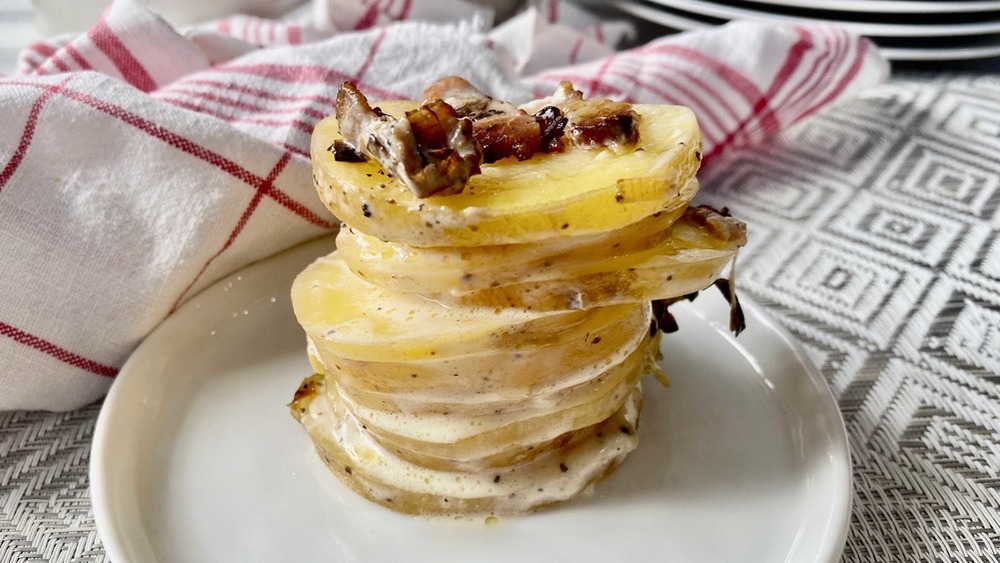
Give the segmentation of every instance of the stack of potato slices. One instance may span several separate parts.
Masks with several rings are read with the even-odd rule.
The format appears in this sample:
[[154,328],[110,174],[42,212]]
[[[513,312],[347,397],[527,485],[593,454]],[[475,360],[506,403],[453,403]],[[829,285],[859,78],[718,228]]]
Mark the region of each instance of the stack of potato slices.
[[[632,106],[639,117],[639,144],[627,149],[573,147],[519,161],[509,157],[483,166],[461,193],[419,198],[375,160],[352,162],[336,161],[330,147],[341,138],[335,117],[318,123],[311,142],[315,185],[325,205],[345,223],[337,238],[338,250],[305,268],[291,288],[295,314],[307,335],[308,353],[316,374],[303,382],[291,406],[329,468],[355,492],[397,511],[422,514],[522,513],[573,498],[612,470],[636,447],[641,375],[656,371],[659,346],[650,301],[675,299],[712,285],[746,239],[744,224],[709,209],[687,207],[698,188],[694,176],[700,162],[701,137],[692,112],[677,106]],[[418,105],[415,101],[378,104],[387,115],[400,116]]]

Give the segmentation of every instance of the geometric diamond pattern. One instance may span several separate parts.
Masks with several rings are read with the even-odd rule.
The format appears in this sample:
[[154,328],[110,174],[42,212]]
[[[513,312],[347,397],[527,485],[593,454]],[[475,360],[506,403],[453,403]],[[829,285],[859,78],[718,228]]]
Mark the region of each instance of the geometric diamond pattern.
[[812,174],[807,171],[776,166],[773,159],[761,154],[749,154],[740,157],[726,168],[734,172],[721,179],[713,190],[714,199],[728,201],[727,206],[733,208],[737,206],[745,213],[767,219],[793,221],[799,223],[821,222],[829,211],[838,207],[844,200],[849,190],[843,186]]
[[969,83],[962,81],[955,81],[947,91],[942,92],[929,116],[937,127],[938,134],[957,143],[982,146],[994,151],[1000,151],[1000,90],[981,83]]
[[990,378],[1000,378],[1000,306],[980,299],[958,288],[953,288],[929,324],[919,349],[927,358],[945,362],[960,370]]
[[879,192],[894,195],[904,200],[916,200],[937,208],[951,210],[963,216],[990,219],[996,211],[1000,198],[997,193],[1000,188],[1000,162],[984,162],[967,153],[927,139],[906,139],[897,157],[887,163],[885,177],[873,188]]
[[990,226],[982,225],[972,230],[955,253],[948,267],[949,273],[958,278],[966,280],[980,287],[989,288],[993,294],[1000,293],[1000,229]]
[[825,237],[811,236],[795,244],[779,239],[770,257],[773,261],[767,265],[768,277],[764,280],[753,279],[741,280],[741,285],[810,318],[815,318],[839,333],[846,332],[883,347],[891,341],[912,306],[912,301],[923,293],[931,275],[928,270],[906,262],[872,253],[863,249],[846,247]]
[[887,147],[885,130],[877,125],[860,124],[855,120],[846,121],[827,113],[803,122],[798,128],[782,133],[783,144],[796,154],[838,170],[838,177],[850,179],[870,172],[881,161],[882,153]]
[[838,215],[825,226],[825,230],[839,238],[851,239],[905,258],[909,261],[928,266],[940,266],[949,257],[953,246],[963,234],[966,225],[960,220],[945,216],[929,214],[907,204],[868,193],[859,193]]
[[996,281],[1000,281],[1000,230],[993,230],[981,246],[981,251],[975,258],[971,265],[974,270]]
[[849,434],[855,478],[854,507],[843,561],[1000,561],[1000,78],[984,77],[896,80],[792,128],[767,146],[749,149],[721,160],[702,179],[701,202],[727,207],[749,223],[750,245],[740,256],[738,286],[763,304],[799,341],[820,369],[837,397]]

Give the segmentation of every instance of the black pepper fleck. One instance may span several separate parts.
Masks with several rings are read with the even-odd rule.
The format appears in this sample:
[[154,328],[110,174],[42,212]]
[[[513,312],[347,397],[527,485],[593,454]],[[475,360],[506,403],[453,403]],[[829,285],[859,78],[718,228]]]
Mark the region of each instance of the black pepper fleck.
[[364,217],[368,218],[372,215],[371,211],[368,206],[367,203],[362,203],[361,208],[362,213]]
[[499,483],[501,478],[502,477],[498,474],[497,476],[496,474],[493,480],[494,483]]
[[631,431],[629,428],[625,426],[621,426],[620,429],[620,431],[624,434],[628,435],[632,432]]
[[601,337],[599,336],[592,339],[591,343],[596,345],[597,344],[601,342]]
[[352,474],[352,470],[351,467],[347,466],[345,466],[344,469],[347,474],[350,475]]
[[562,472],[567,472],[568,470],[568,468],[565,463],[560,463],[559,467]]

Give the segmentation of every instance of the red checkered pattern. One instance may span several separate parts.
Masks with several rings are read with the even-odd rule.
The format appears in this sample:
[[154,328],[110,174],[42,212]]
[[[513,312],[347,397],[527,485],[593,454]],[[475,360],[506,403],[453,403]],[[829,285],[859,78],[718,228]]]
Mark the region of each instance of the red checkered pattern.
[[[311,25],[234,16],[182,35],[133,3],[117,2],[93,28],[76,38],[33,45],[21,55],[19,75],[0,79],[0,230],[0,408],[70,409],[103,395],[128,354],[163,318],[200,290],[237,268],[335,228],[337,223],[313,194],[308,156],[309,135],[316,122],[333,111],[336,86],[349,79],[374,99],[413,97],[438,76],[459,73],[496,96],[517,100],[550,93],[558,80],[570,80],[587,93],[634,101],[691,105],[702,121],[709,158],[762,138],[882,78],[887,68],[870,43],[829,27],[768,27],[746,24],[665,39],[628,52],[612,53],[604,36],[615,24],[586,19],[565,5],[547,1],[488,35],[472,21],[483,21],[476,10],[453,11],[467,22],[449,27],[428,23],[391,23],[409,17],[440,18],[441,2],[411,0],[390,2],[330,0],[324,6],[342,5]],[[569,37],[560,49],[548,48],[544,37]],[[527,68],[545,69],[525,77],[511,74]],[[560,9],[573,15],[561,21]]]

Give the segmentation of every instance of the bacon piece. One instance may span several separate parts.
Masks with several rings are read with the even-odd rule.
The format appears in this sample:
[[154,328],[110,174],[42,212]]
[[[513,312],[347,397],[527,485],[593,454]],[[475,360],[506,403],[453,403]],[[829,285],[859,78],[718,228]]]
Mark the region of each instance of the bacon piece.
[[455,76],[447,76],[436,81],[423,92],[423,99],[425,103],[434,99],[441,99],[453,107],[459,116],[468,118],[474,122],[490,116],[502,114],[516,114],[520,113],[517,107],[508,102],[497,100],[483,93],[463,78]]
[[480,173],[479,164],[483,156],[472,135],[472,124],[468,119],[459,118],[452,107],[440,100],[436,100],[406,113],[421,159],[418,164],[414,161],[404,161],[406,172],[412,180],[409,185],[420,198],[434,194],[447,194],[460,193],[471,176]]
[[556,108],[546,108],[535,115],[530,115],[510,103],[492,98],[480,91],[463,78],[450,76],[438,80],[423,92],[424,100],[441,99],[453,107],[458,115],[472,120],[474,137],[480,144],[483,150],[484,162],[490,163],[512,155],[519,160],[529,159],[537,153],[562,150],[561,139],[566,122]]
[[473,135],[483,148],[484,162],[494,162],[511,155],[522,161],[530,158],[540,150],[541,144],[541,128],[535,119],[523,113],[517,114],[499,114],[483,118],[473,122]]
[[564,148],[564,144],[562,140],[565,128],[568,122],[567,118],[563,116],[559,109],[553,106],[546,106],[534,114],[535,119],[539,124],[541,131],[541,148],[543,152],[561,152]]
[[730,216],[728,208],[724,208],[720,211],[709,205],[691,206],[685,210],[685,217],[696,222],[707,230],[719,240],[739,246],[744,246],[747,241],[747,228],[746,224]]
[[385,170],[397,176],[420,198],[438,194],[460,193],[471,176],[480,173],[481,151],[473,137],[471,122],[458,116],[452,107],[440,100],[433,101],[407,113],[404,118],[398,119],[383,113],[378,107],[372,108],[363,94],[349,81],[338,90],[336,115],[343,140],[357,151],[378,161]]
[[617,102],[604,98],[583,99],[582,92],[574,89],[571,83],[562,81],[552,96],[522,105],[521,109],[527,112],[532,112],[550,105],[556,108],[569,120],[564,132],[574,146],[586,148],[604,146],[614,149],[623,148],[635,145],[638,141],[638,114],[626,103]]

